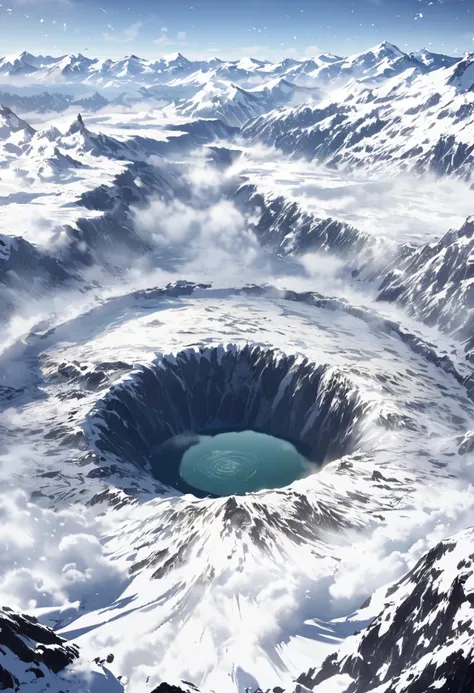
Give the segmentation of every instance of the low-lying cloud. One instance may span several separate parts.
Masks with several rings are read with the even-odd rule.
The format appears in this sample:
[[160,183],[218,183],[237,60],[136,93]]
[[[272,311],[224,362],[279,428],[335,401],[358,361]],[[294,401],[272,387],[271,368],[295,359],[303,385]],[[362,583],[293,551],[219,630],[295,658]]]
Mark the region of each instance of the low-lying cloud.
[[67,606],[80,610],[97,608],[122,586],[126,576],[121,568],[106,558],[100,537],[103,527],[101,522],[92,512],[78,506],[59,510],[43,508],[29,501],[25,493],[18,490],[0,494],[0,542],[2,549],[0,556],[0,603],[21,611],[31,611],[39,608],[64,610]]

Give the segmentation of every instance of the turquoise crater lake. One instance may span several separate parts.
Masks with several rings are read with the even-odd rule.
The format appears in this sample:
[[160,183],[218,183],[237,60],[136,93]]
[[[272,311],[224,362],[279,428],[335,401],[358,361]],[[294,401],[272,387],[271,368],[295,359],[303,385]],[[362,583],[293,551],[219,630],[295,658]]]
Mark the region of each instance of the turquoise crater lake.
[[289,442],[275,437],[250,430],[236,432],[228,432],[210,436],[199,436],[196,443],[190,446],[183,455],[179,468],[179,475],[186,484],[202,492],[218,496],[240,495],[261,490],[285,487],[297,479],[308,475],[311,463]]

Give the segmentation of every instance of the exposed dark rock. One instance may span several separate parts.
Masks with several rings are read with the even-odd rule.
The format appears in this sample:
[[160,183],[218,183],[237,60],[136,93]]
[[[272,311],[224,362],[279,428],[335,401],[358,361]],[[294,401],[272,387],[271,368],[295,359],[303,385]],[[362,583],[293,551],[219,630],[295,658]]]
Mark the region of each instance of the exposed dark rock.
[[[187,690],[183,688],[166,683],[161,683],[155,688],[150,693],[189,693],[189,689]],[[194,687],[193,685],[193,690],[199,690]]]
[[[79,655],[79,649],[58,636],[50,629],[38,623],[36,618],[23,614],[17,613],[4,606],[0,611],[0,651],[4,658],[0,670],[0,689],[7,689],[20,690],[20,684],[17,678],[8,669],[9,652],[13,660],[17,659],[25,665],[21,683],[42,679],[58,673],[74,661]],[[18,664],[15,662],[15,671],[18,672]]]
[[[339,651],[329,656],[318,669],[313,669],[299,677],[295,692],[300,693],[305,689],[317,691],[320,684],[335,676],[348,675],[351,681],[340,693],[368,693],[381,687],[385,693],[425,693],[429,690],[436,690],[442,693],[471,693],[474,688],[474,620],[472,587],[474,552],[474,531],[470,529],[460,533],[431,549],[405,577],[386,591],[384,605],[380,613],[365,630],[349,639]],[[459,556],[463,557],[455,566]]]
[[474,296],[472,281],[474,277],[474,266],[471,261],[474,250],[474,220],[470,219],[457,231],[449,231],[439,242],[421,246],[409,255],[391,271],[387,273],[380,285],[378,300],[394,302],[407,309],[410,314],[430,325],[437,325],[443,331],[450,334],[465,345],[465,349],[468,359],[474,359],[474,320],[473,316]]

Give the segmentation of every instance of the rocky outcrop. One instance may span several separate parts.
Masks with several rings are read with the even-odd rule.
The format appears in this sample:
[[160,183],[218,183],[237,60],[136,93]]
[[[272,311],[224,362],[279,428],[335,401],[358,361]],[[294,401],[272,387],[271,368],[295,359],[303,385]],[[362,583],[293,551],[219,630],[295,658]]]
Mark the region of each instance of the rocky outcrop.
[[[442,693],[471,693],[474,687],[474,529],[468,529],[433,547],[402,580],[383,590],[383,597],[377,594],[376,603],[381,599],[382,607],[378,615],[366,629],[345,641],[339,651],[329,656],[319,669],[314,669],[299,677],[295,693],[318,689],[323,682],[338,681],[341,693],[370,693],[375,690],[387,693],[425,693],[429,690],[436,690]],[[362,620],[364,610],[370,610],[370,601],[362,606],[359,615]]]
[[411,315],[430,325],[437,325],[445,332],[451,334],[465,345],[466,354],[470,360],[474,360],[474,321],[471,310],[474,306],[474,265],[471,260],[474,249],[474,218],[470,218],[459,230],[449,231],[439,242],[425,245],[417,249],[398,266],[387,274],[380,285],[378,300],[394,302],[406,308]]
[[[287,199],[283,196],[272,196],[260,194],[257,186],[245,184],[239,187],[234,196],[235,202],[251,219],[259,219],[252,224],[252,229],[261,244],[279,254],[284,256],[318,252],[331,254],[341,259],[352,269],[369,266],[373,272],[376,258],[379,265],[381,253],[376,251],[380,244],[374,237],[362,232],[350,224],[331,217],[320,218],[301,209],[297,202]],[[384,265],[393,262],[387,243]]]
[[34,683],[41,678],[43,688],[50,688],[49,680],[74,661],[79,655],[78,647],[67,643],[50,629],[38,623],[36,618],[23,614],[17,613],[4,606],[0,611],[0,689],[20,691],[20,684]]

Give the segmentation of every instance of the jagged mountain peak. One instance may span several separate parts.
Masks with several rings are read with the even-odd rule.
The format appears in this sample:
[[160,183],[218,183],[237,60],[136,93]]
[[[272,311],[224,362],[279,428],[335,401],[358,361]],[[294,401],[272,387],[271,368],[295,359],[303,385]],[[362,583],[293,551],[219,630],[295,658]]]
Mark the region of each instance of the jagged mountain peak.
[[34,57],[25,51],[20,53],[7,55],[0,59],[0,74],[5,75],[17,76],[21,77],[36,72],[37,68],[34,63]]
[[34,686],[40,680],[45,689],[51,688],[55,675],[78,658],[79,654],[78,648],[73,644],[69,644],[50,629],[40,624],[35,617],[24,614],[18,613],[7,607],[2,607],[0,611],[0,650],[1,654],[0,675],[0,689],[20,690],[20,686]]
[[30,58],[34,59],[33,55],[24,50],[24,51],[18,53],[6,55],[3,59],[6,61],[14,62],[20,60],[27,60]]
[[231,61],[236,67],[242,70],[252,70],[263,67],[271,62],[263,60],[259,60],[250,56],[245,56],[240,59],[236,61]]
[[385,40],[373,48],[373,52],[378,53],[386,53],[392,55],[396,57],[400,57],[406,55],[404,52],[395,45]]
[[0,138],[4,139],[17,132],[22,131],[28,136],[32,136],[35,134],[35,130],[28,123],[17,116],[8,106],[0,105]]
[[430,69],[436,69],[444,67],[450,67],[460,61],[459,58],[433,52],[425,47],[420,50],[411,52],[410,56],[422,64]]
[[278,76],[256,87],[246,89],[237,83],[229,82],[224,80],[207,82],[193,97],[176,107],[177,111],[182,115],[196,117],[217,117],[232,126],[240,127],[250,119],[279,107],[287,104],[298,87],[281,77]]
[[84,133],[87,131],[81,114],[79,112],[76,118],[69,127],[67,131],[66,136],[74,134],[79,132]]
[[474,556],[474,530],[470,527],[433,547],[405,577],[393,585],[380,589],[349,619],[353,622],[372,622],[361,632],[345,641],[338,652],[328,656],[320,668],[312,670],[299,678],[295,693],[301,693],[305,690],[316,690],[338,680],[341,685],[336,689],[342,693],[370,693],[381,690],[402,693],[418,693],[435,689],[443,693],[470,693],[474,684],[474,673],[472,664],[473,650]]
[[474,53],[467,53],[452,69],[447,81],[450,86],[454,86],[459,91],[464,92],[473,90],[474,86]]
[[158,62],[162,62],[168,64],[190,65],[191,61],[186,58],[182,53],[178,52],[174,52],[166,55],[161,58]]
[[210,60],[190,60],[178,51],[153,60],[143,58],[133,53],[119,59],[89,57],[81,53],[64,55],[55,58],[32,55],[26,51],[0,59],[0,73],[12,77],[32,74],[34,80],[42,83],[61,81],[77,82],[109,89],[130,82],[156,87],[176,79],[190,79],[189,88],[194,79],[196,85],[212,77],[213,71],[220,76],[238,80],[240,86],[249,87],[248,81],[255,75],[279,75],[296,76],[308,86],[312,80],[339,84],[351,79],[374,78],[380,80],[395,72],[401,72],[411,66],[422,72],[451,66],[457,59],[426,52],[407,54],[388,41],[384,41],[368,50],[348,57],[322,53],[308,59],[287,58],[277,63],[249,56],[233,60],[214,58]]
[[329,53],[321,53],[316,56],[319,61],[331,63],[340,61],[344,59],[343,57],[335,54]]
[[384,41],[366,50],[343,59],[353,63],[358,62],[381,60],[385,59],[391,61],[398,60],[402,58],[408,58],[407,54],[400,50],[396,45],[392,44],[387,41]]
[[56,141],[60,136],[61,138],[61,133],[59,129],[52,125],[36,132],[34,138],[40,140],[44,138],[51,142]]

